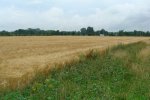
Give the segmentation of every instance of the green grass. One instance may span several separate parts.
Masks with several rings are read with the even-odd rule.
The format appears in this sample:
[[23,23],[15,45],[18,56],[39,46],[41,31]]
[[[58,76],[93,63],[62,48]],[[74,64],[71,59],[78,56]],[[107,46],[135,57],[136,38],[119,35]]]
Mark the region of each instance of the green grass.
[[137,42],[139,43],[135,43],[127,45],[123,45],[121,44],[112,48],[108,49],[105,51],[100,53],[96,52],[91,52],[86,56],[82,56],[80,62],[77,63],[72,65],[67,65],[65,66],[61,69],[55,69],[52,71],[50,73],[47,77],[41,76],[38,77],[36,81],[35,81],[29,86],[22,90],[17,90],[1,94],[1,95],[0,99],[5,100],[98,100],[113,100],[111,99],[120,100],[146,100],[150,99],[150,56],[146,56],[145,60],[139,56],[140,52],[145,48],[150,46],[142,42]]

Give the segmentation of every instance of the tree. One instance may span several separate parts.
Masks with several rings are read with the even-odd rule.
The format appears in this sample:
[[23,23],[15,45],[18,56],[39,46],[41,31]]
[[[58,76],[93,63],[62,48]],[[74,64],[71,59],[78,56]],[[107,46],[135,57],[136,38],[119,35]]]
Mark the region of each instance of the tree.
[[120,35],[118,36],[124,36],[125,34],[124,30],[119,30],[118,34]]
[[86,28],[81,28],[81,30],[80,30],[82,35],[86,35],[86,30],[87,32]]
[[10,36],[10,32],[4,30],[0,32],[0,36]]
[[93,35],[94,31],[93,27],[87,27],[86,33],[89,35]]
[[107,35],[108,33],[105,29],[101,29],[100,31],[100,35],[101,34]]

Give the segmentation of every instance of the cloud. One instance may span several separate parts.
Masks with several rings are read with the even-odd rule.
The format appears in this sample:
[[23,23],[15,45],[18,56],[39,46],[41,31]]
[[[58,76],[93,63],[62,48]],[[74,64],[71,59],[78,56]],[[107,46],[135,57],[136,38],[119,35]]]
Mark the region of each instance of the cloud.
[[121,21],[123,22],[115,26],[112,26],[112,29],[116,29],[131,30],[140,30],[145,31],[150,30],[150,26],[149,28],[150,24],[150,18],[149,14],[150,16],[150,12],[148,9],[147,11],[136,14],[128,17],[123,21]]
[[41,4],[45,2],[48,2],[48,0],[24,0],[30,4]]
[[30,0],[30,3],[33,4],[39,4],[43,3],[43,0]]
[[26,1],[26,4],[21,4],[25,6],[21,6],[23,7],[17,6],[20,4],[18,0],[13,1],[17,1],[17,3],[10,3],[10,5],[5,7],[1,7],[0,12],[0,30],[13,30],[21,28],[30,28],[28,27],[35,28],[49,29],[70,30],[78,30],[82,27],[93,26],[96,30],[99,29],[104,28],[110,31],[117,31],[121,29],[130,30],[138,29],[145,30],[149,30],[149,26],[150,20],[149,21],[150,15],[150,7],[147,5],[150,4],[149,0],[144,0],[144,3],[139,0],[124,0],[120,1],[118,0],[114,0],[113,2],[109,0],[100,0],[102,1],[94,0],[51,0],[51,2],[48,0],[24,0],[21,2]]

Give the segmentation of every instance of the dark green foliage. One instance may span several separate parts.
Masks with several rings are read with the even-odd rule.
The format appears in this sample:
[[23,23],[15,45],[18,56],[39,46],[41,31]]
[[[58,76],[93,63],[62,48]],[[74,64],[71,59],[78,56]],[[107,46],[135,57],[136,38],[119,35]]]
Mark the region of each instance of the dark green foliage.
[[85,29],[87,28],[81,28],[81,30],[80,30],[82,35],[86,35],[87,30]]
[[80,36],[78,35],[83,36],[87,35],[90,36],[96,36],[94,35],[99,36],[101,34],[102,36],[102,34],[106,36],[150,36],[150,32],[149,31],[145,32],[141,31],[137,31],[135,30],[130,32],[128,31],[129,32],[122,30],[121,30],[118,32],[109,32],[103,29],[96,31],[94,31],[93,27],[87,27],[87,29],[85,28],[81,28],[81,30],[79,31],[67,31],[51,30],[42,30],[38,28],[36,29],[29,28],[27,29],[19,29],[15,31],[11,32],[5,31],[0,31],[0,36],[54,36],[52,35],[58,36],[56,35],[61,36],[59,35],[64,36],[69,36],[67,35],[76,36]]
[[86,32],[89,36],[94,35],[94,31],[93,27],[87,27],[87,28]]
[[[100,54],[97,53],[92,51],[88,53],[89,56],[82,57],[81,61],[78,63],[73,65],[65,66],[61,69],[55,69],[52,71],[50,73],[46,78],[39,78],[32,84],[28,87],[23,90],[20,91],[18,90],[1,95],[0,99],[9,100],[44,100],[98,100],[115,100],[146,100],[150,99],[150,70],[146,70],[145,73],[140,74],[135,72],[139,70],[132,69],[132,65],[136,64],[140,65],[139,67],[150,65],[150,62],[144,63],[143,62],[143,61],[138,58],[138,55],[141,50],[147,46],[147,44],[140,42],[138,43],[137,43],[126,45],[121,44],[111,49],[108,49],[104,52]],[[119,58],[114,54],[119,52],[117,51],[122,51],[126,52],[127,57],[123,57]]]
[[96,31],[96,35],[98,35],[102,34],[106,36],[110,35],[107,33],[110,33],[103,29],[100,30]]

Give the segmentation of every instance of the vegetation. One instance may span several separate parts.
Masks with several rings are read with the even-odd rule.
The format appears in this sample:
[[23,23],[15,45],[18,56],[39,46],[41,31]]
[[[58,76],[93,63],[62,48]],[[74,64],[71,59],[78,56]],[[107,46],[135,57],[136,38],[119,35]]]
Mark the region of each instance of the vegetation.
[[29,86],[22,90],[17,90],[1,94],[0,99],[5,100],[60,100],[71,100],[69,99],[77,100],[81,100],[83,99],[88,100],[101,99],[108,100],[115,99],[122,100],[126,99],[131,100],[146,100],[150,99],[150,84],[149,86],[150,80],[150,45],[141,42],[125,45],[121,44],[105,51],[100,53],[93,51],[89,52],[86,56],[81,56],[81,60],[77,63],[64,66],[64,68],[60,69],[53,69],[47,77],[38,76],[36,81],[35,81]]
[[51,37],[43,36],[37,36],[39,37],[33,36],[24,36],[18,37],[14,36],[16,37],[0,37],[0,88],[6,89],[4,88],[7,88],[14,89],[23,87],[27,85],[34,77],[36,73],[44,72],[46,71],[47,73],[47,69],[49,69],[53,68],[53,65],[58,64],[62,64],[62,66],[64,62],[68,62],[73,59],[76,59],[80,52],[84,52],[84,53],[90,49],[99,48],[100,50],[105,49],[109,46],[115,45],[119,43],[131,43],[139,41],[146,41],[150,38],[144,37],[107,37],[83,36],[49,36]]
[[83,36],[87,35],[90,36],[100,36],[98,35],[102,34],[106,36],[150,36],[150,32],[148,30],[147,32],[139,31],[133,30],[135,31],[127,31],[121,30],[118,32],[109,32],[103,29],[95,31],[94,31],[93,27],[89,27],[85,28],[81,28],[81,30],[79,31],[67,31],[51,30],[40,30],[39,28],[35,29],[30,28],[26,29],[19,29],[15,31],[11,32],[5,31],[6,30],[0,31],[0,36],[45,36],[60,35],[65,35],[80,36],[78,35]]

